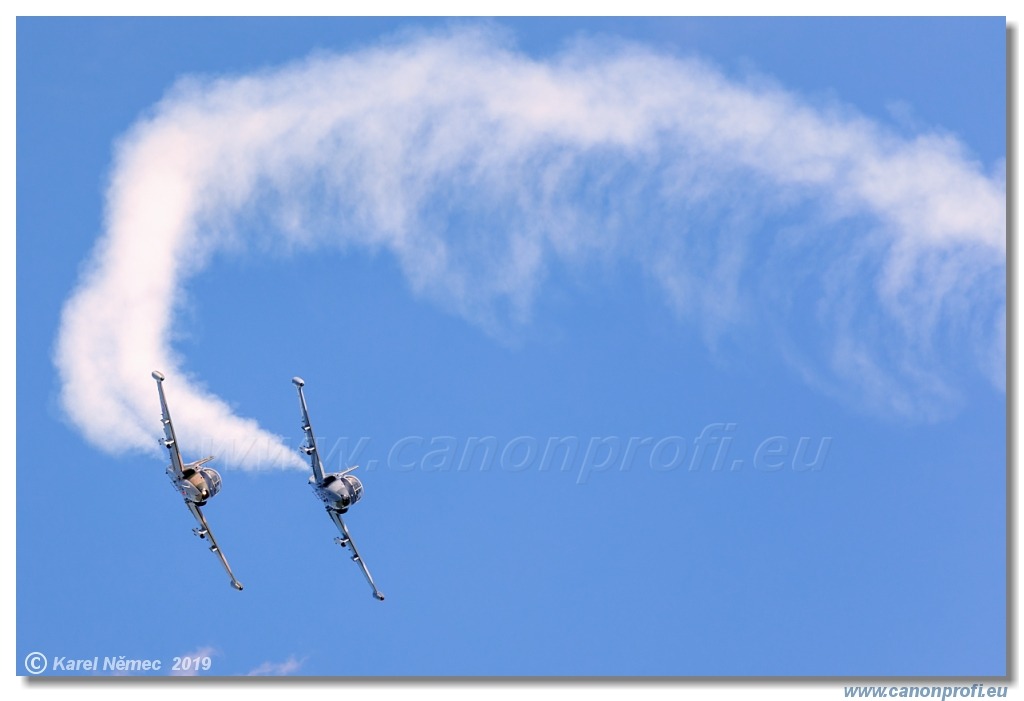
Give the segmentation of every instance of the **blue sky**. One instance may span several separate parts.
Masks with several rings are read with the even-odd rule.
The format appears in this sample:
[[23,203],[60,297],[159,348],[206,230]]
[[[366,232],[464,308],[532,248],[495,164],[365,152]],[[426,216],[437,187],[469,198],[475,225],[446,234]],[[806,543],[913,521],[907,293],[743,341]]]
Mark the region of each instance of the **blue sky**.
[[[26,655],[163,659],[199,653],[212,659],[211,674],[386,675],[974,676],[1006,673],[1006,399],[1000,319],[1004,313],[1005,26],[1003,19],[518,19],[479,23],[396,19],[94,19],[19,19],[17,79],[17,674]],[[367,493],[347,522],[387,601],[378,604],[341,550],[293,452],[301,439],[292,375],[304,376],[312,417],[332,470],[356,462]],[[232,591],[214,558],[191,536],[192,518],[166,481],[152,368],[161,370],[186,461],[214,452],[225,486],[205,512],[245,591]]]

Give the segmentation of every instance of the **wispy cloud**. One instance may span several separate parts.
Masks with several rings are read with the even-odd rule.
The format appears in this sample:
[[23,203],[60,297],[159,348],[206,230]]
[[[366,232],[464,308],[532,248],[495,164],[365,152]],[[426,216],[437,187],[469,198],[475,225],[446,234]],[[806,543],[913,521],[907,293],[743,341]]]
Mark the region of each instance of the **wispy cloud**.
[[[495,334],[524,323],[554,261],[574,266],[628,259],[666,292],[667,305],[715,346],[724,334],[752,331],[788,358],[809,383],[891,412],[931,415],[957,397],[956,379],[964,369],[1002,383],[1005,293],[1005,180],[1003,163],[980,165],[954,136],[935,132],[906,137],[845,107],[816,105],[776,85],[739,83],[702,61],[660,54],[636,45],[577,42],[555,57],[539,61],[516,52],[498,31],[466,28],[438,34],[408,35],[353,54],[317,56],[276,70],[233,78],[184,78],[119,142],[107,197],[105,230],[80,284],[65,306],[56,352],[64,409],[92,442],[107,449],[156,449],[151,369],[167,373],[179,431],[212,446],[226,462],[246,468],[303,465],[294,451],[199,385],[172,346],[171,321],[188,279],[206,266],[214,252],[257,246],[289,251],[356,246],[393,253],[414,290]],[[236,222],[254,211],[272,224],[257,234]]]
[[292,674],[298,671],[305,662],[305,658],[299,660],[293,655],[283,662],[265,662],[248,672],[246,676],[284,676]]

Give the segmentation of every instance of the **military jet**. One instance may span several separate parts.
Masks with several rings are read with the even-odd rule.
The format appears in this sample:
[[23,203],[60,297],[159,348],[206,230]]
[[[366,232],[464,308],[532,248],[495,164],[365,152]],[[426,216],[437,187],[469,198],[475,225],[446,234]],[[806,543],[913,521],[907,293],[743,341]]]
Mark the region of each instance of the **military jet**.
[[377,588],[367,567],[360,555],[341,516],[363,496],[363,487],[360,481],[351,473],[356,467],[349,468],[341,472],[325,474],[319,455],[303,391],[304,381],[297,376],[291,380],[297,388],[300,402],[302,427],[306,441],[299,449],[309,457],[313,473],[309,480],[315,494],[323,501],[328,514],[341,533],[334,541],[344,548],[349,547],[353,553],[351,559],[360,566],[377,600],[383,601],[385,597]]
[[230,577],[232,586],[239,591],[244,587],[235,577],[225,557],[215,539],[200,508],[205,505],[208,499],[216,495],[221,489],[221,477],[217,471],[204,465],[212,460],[212,456],[191,463],[183,464],[171,419],[162,384],[165,379],[164,375],[158,371],[153,371],[152,376],[157,382],[162,414],[162,421],[165,437],[161,442],[169,451],[171,462],[166,471],[175,488],[184,499],[185,503],[200,526],[193,529],[193,533],[201,539],[209,541],[211,551],[216,554]]

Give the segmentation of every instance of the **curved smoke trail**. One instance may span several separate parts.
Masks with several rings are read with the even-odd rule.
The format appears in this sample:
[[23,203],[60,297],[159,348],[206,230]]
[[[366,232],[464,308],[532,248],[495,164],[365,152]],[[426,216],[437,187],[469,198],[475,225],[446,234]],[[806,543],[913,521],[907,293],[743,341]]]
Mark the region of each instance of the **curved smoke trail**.
[[[90,441],[101,447],[157,449],[151,369],[160,368],[172,378],[175,423],[240,468],[303,465],[294,450],[189,381],[168,337],[176,295],[217,249],[246,244],[246,233],[231,222],[256,207],[273,220],[274,235],[288,246],[359,245],[393,252],[414,289],[486,328],[524,322],[550,262],[621,258],[633,261],[664,289],[671,308],[695,322],[711,343],[727,328],[769,315],[784,352],[809,382],[836,393],[856,386],[861,399],[903,413],[925,413],[955,396],[943,348],[954,337],[976,369],[1000,386],[1005,332],[1005,177],[999,164],[989,175],[952,136],[931,133],[907,138],[848,110],[817,107],[779,88],[738,84],[706,64],[623,45],[611,50],[581,44],[543,62],[515,52],[488,30],[460,29],[344,55],[319,56],[277,70],[227,79],[184,79],[120,141],[107,196],[105,229],[88,269],[65,307],[56,351],[64,408]],[[797,346],[783,331],[797,318],[820,328],[818,346]],[[230,448],[259,445],[241,455]]]

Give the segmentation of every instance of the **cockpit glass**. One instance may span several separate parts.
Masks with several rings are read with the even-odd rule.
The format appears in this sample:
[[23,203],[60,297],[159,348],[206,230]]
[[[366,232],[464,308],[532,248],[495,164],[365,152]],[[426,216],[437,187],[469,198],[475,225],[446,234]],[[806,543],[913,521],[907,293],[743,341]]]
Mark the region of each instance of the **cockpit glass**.
[[215,492],[220,490],[221,484],[221,478],[218,472],[209,469],[204,472],[211,491]]
[[345,475],[344,479],[350,489],[353,502],[359,500],[363,491],[363,487],[359,479],[352,475]]

